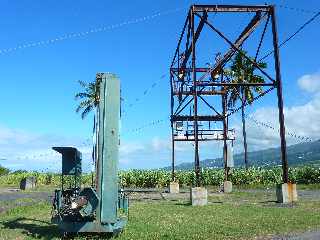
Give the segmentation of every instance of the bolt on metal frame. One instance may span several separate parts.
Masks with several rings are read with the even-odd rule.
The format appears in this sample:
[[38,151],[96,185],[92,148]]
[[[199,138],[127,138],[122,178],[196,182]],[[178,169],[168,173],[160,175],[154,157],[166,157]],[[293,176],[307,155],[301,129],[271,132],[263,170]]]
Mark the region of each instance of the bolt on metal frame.
[[[282,85],[280,67],[280,61],[277,28],[275,10],[275,6],[271,5],[252,6],[244,5],[192,5],[189,10],[178,43],[170,68],[171,104],[172,151],[172,180],[175,181],[175,141],[190,141],[194,142],[194,156],[196,180],[196,185],[200,186],[199,141],[223,140],[224,144],[224,153],[225,181],[228,177],[227,156],[227,140],[235,140],[229,137],[228,122],[228,117],[249,103],[241,101],[242,105],[236,109],[229,111],[227,104],[228,90],[238,86],[247,87],[267,87],[269,88],[253,98],[254,101],[275,89],[277,90],[277,95],[279,115],[281,155],[283,174],[283,182],[288,184],[288,166],[286,148],[285,130],[283,108]],[[196,56],[197,42],[204,27],[211,29],[230,46],[229,50],[221,57],[217,59],[213,67],[200,67],[196,66]],[[214,13],[254,13],[255,15],[234,42],[230,40],[208,20],[208,15]],[[223,68],[232,58],[236,53],[240,53],[247,60],[265,77],[266,81],[262,83],[231,82],[226,76],[223,76]],[[269,75],[266,71],[259,67],[257,59],[270,21],[271,19],[272,37],[272,42],[274,55],[275,79]],[[264,22],[265,23],[256,52],[254,60],[245,53],[240,50],[242,45],[255,30],[255,29]],[[209,136],[212,132],[208,129],[199,129],[199,122],[205,122],[210,124],[211,121],[221,121],[223,124],[223,138],[217,139]],[[179,139],[177,132],[177,122],[187,123],[192,122],[193,129],[191,137],[185,134],[184,139]],[[216,107],[212,106],[204,98],[204,96],[215,96],[221,97],[222,112],[219,112]],[[212,115],[199,115],[198,110],[200,104],[203,104],[210,108],[216,114]],[[193,108],[189,115],[182,115],[182,113],[188,106]],[[220,78],[213,80],[208,79],[208,77],[216,74],[220,74]],[[196,24],[195,18],[200,21]],[[191,62],[191,66],[186,65]],[[189,80],[185,78],[189,75]],[[185,42],[181,41],[185,38]]]

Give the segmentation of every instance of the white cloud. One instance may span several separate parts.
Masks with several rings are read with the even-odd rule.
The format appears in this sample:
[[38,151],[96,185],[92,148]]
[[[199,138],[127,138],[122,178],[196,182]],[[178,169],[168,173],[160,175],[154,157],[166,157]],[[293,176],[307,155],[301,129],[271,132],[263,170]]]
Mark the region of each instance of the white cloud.
[[311,93],[319,92],[320,90],[320,73],[313,73],[315,74],[311,74],[305,75],[298,79],[298,84],[301,89]]
[[[151,139],[146,141],[124,142],[122,140],[120,148],[120,156],[119,160],[120,164],[120,168],[124,169],[135,168],[156,168],[168,166],[171,164],[171,137],[169,136],[166,138],[161,138],[156,136]],[[184,162],[190,160],[187,156],[192,152],[193,148],[191,145],[185,142],[176,143],[175,147],[177,159],[176,158],[177,162]]]
[[127,156],[134,153],[141,151],[145,149],[145,146],[143,144],[136,142],[121,142],[120,149],[119,147],[120,156]]
[[3,126],[0,126],[0,144],[6,144],[12,142],[14,142],[20,144],[26,143],[33,140],[37,136],[29,134],[24,131],[7,128]]
[[[3,126],[0,126],[0,140],[1,158],[5,158],[6,160],[1,161],[1,164],[11,169],[41,170],[46,169],[57,171],[61,169],[61,155],[52,150],[52,146],[77,146],[83,152],[83,159],[87,160],[91,158],[91,148],[83,145],[78,139],[69,138],[47,134],[46,135],[33,133],[19,129],[15,129]],[[85,161],[85,167],[87,164]]]
[[[306,91],[314,93],[311,100],[305,104],[287,107],[284,108],[285,126],[287,133],[292,133],[302,137],[308,137],[315,141],[320,138],[320,74],[312,74],[310,75],[305,75],[298,79],[298,85]],[[279,131],[275,130],[259,125],[258,125],[248,118],[247,123],[247,128],[248,145],[250,146],[250,150],[253,150],[279,146],[280,142]],[[251,114],[252,118],[260,122],[262,122],[279,129],[278,110],[277,108],[270,107],[268,108],[260,108]],[[237,132],[238,139],[238,143],[237,147],[242,151],[242,128],[240,122],[237,122],[235,127]],[[298,138],[294,138],[287,134],[286,139],[288,145],[300,142],[302,141]]]
[[165,150],[170,150],[171,148],[171,142],[168,140],[161,139],[158,137],[154,137],[151,142],[151,144],[153,151],[157,152]]

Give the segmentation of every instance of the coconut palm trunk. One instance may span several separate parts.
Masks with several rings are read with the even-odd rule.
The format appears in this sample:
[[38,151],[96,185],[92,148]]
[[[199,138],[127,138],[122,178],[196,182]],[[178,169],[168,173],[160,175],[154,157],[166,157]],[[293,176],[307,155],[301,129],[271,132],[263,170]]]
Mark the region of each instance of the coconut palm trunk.
[[247,145],[246,128],[245,111],[245,95],[243,90],[242,92],[242,105],[241,109],[242,113],[242,126],[243,136],[244,152],[244,156],[245,166],[247,170],[249,166],[247,152]]
[[[230,69],[226,69],[225,71],[230,80],[228,81],[235,83],[263,83],[265,82],[263,77],[255,73],[255,69],[258,68],[251,63],[256,60],[254,59],[249,60],[243,56],[247,53],[244,51],[239,51],[234,57],[231,64]],[[237,101],[241,100],[242,119],[244,151],[245,166],[247,170],[249,166],[248,160],[247,143],[246,127],[245,114],[245,105],[247,104],[251,105],[254,100],[254,93],[262,94],[263,90],[261,86],[252,87],[243,85],[243,86],[234,87],[230,89],[228,103],[229,107],[234,107]],[[264,62],[258,62],[257,65],[260,68],[266,68],[267,64]]]

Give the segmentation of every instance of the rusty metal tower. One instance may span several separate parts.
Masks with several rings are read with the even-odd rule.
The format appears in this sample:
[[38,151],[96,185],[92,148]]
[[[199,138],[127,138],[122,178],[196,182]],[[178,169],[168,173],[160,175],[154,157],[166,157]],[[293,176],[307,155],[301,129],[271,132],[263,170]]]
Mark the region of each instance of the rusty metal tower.
[[[227,5],[192,5],[189,10],[170,68],[171,102],[172,151],[172,175],[173,181],[175,176],[175,142],[182,141],[190,141],[194,143],[194,157],[196,180],[196,186],[200,185],[199,141],[208,141],[221,140],[225,143],[223,149],[224,155],[225,181],[228,177],[227,156],[227,141],[234,140],[234,131],[228,129],[228,117],[242,108],[247,103],[242,101],[239,107],[228,109],[227,100],[231,90],[239,86],[253,88],[260,87],[264,90],[252,99],[256,100],[275,89],[277,90],[277,95],[279,114],[281,153],[283,172],[283,182],[288,183],[288,166],[286,152],[286,147],[282,92],[279,51],[277,29],[275,11],[275,7],[270,5],[255,6]],[[254,66],[254,67],[265,79],[263,83],[238,82],[234,81],[224,74],[224,69],[228,67],[233,56],[239,53]],[[253,14],[252,18],[239,35],[233,41],[217,28],[209,18],[210,14],[231,14],[229,13]],[[206,27],[211,31],[228,46],[226,51],[222,54],[216,52],[215,63],[204,66],[199,66],[198,55],[198,42],[201,34]],[[258,65],[259,61],[265,57],[258,59],[259,54],[264,43],[265,36],[269,25],[271,25],[271,40],[274,68],[272,68],[274,77]],[[263,30],[257,39],[254,58],[242,50],[244,44],[261,24]],[[212,123],[220,123],[221,129],[212,128]]]

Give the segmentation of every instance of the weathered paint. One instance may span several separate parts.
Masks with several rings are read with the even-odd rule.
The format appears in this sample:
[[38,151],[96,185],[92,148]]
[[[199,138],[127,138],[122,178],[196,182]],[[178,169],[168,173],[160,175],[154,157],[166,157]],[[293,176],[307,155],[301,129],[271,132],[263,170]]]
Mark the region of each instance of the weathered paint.
[[191,200],[192,206],[203,206],[208,204],[208,193],[206,188],[200,187],[193,187],[195,188],[191,188],[190,196]]
[[179,192],[179,183],[175,181],[174,182],[170,182],[169,188],[169,192],[174,194],[178,194]]
[[97,192],[100,202],[97,214],[99,216],[101,223],[115,223],[117,220],[118,187],[118,178],[117,173],[119,141],[120,99],[120,81],[114,74],[106,73],[102,73],[101,76],[102,81],[100,85],[100,102],[99,117],[100,125],[98,140],[98,186],[100,183],[100,187]]
[[277,197],[277,202],[282,203],[289,203],[296,202],[298,199],[296,184],[292,183],[288,182],[290,183],[285,183],[277,185],[276,193]]

